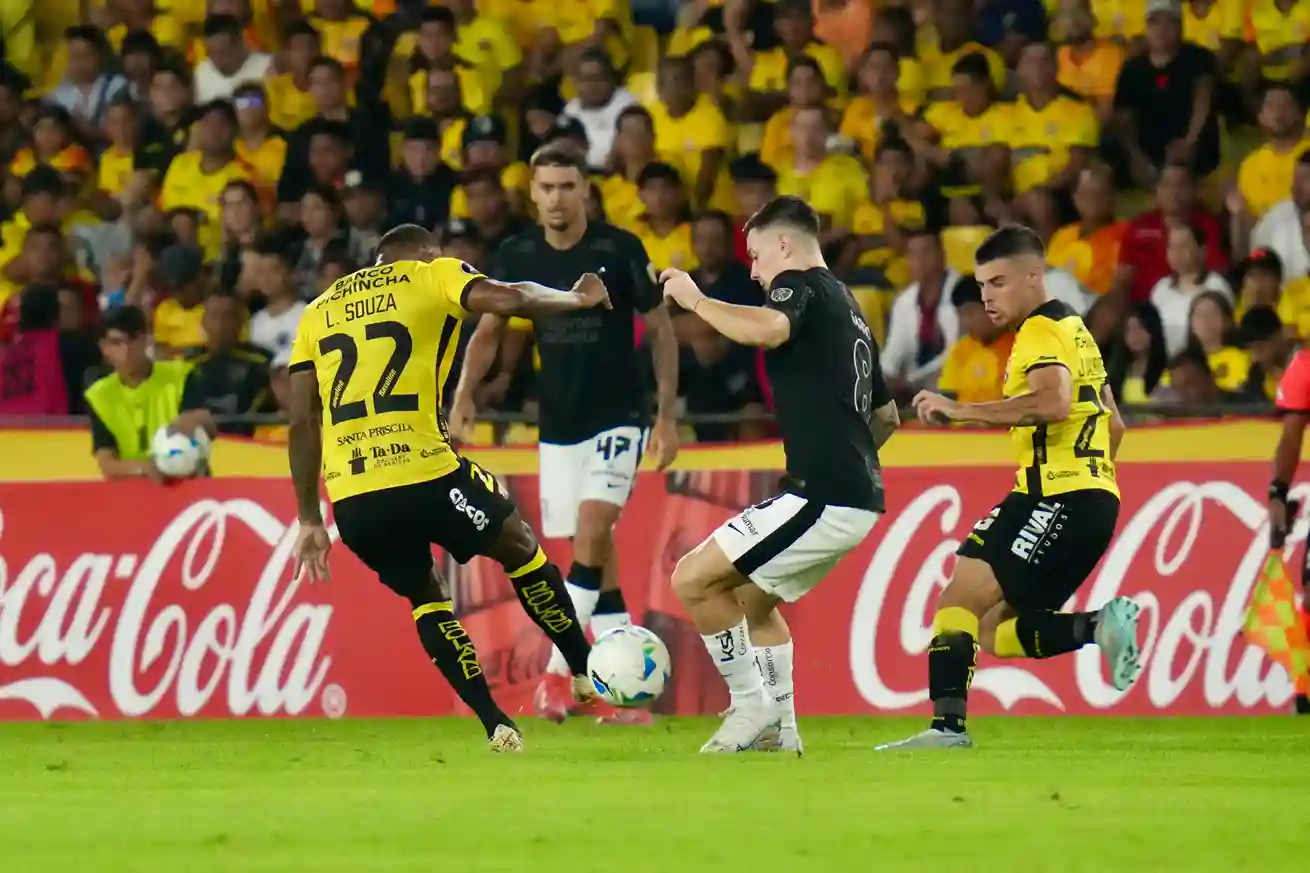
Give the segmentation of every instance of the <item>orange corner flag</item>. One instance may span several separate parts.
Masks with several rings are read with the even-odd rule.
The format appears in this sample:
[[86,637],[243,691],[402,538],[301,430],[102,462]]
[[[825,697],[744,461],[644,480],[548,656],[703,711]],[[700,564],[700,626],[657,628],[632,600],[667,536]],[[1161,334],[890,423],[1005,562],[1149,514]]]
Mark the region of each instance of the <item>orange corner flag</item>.
[[1243,632],[1249,641],[1266,652],[1270,659],[1283,666],[1293,680],[1298,694],[1306,694],[1310,688],[1310,641],[1307,637],[1306,627],[1296,603],[1294,586],[1279,551],[1271,551],[1260,576],[1256,583],[1243,627]]

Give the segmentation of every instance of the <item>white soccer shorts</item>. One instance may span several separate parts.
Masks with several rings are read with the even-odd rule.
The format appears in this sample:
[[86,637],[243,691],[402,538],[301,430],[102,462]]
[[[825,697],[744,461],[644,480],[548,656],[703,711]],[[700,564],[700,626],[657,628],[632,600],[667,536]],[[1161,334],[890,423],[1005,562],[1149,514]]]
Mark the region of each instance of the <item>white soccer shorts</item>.
[[787,602],[795,602],[816,586],[831,569],[869,534],[878,518],[878,513],[868,510],[823,504],[794,494],[785,493],[748,508],[719,527],[712,536],[739,572],[765,591]]
[[602,432],[587,441],[569,445],[544,443],[539,444],[541,519],[541,534],[547,538],[574,537],[579,506],[583,501],[599,501],[623,507],[631,495],[644,447],[645,432],[638,426],[620,426]]

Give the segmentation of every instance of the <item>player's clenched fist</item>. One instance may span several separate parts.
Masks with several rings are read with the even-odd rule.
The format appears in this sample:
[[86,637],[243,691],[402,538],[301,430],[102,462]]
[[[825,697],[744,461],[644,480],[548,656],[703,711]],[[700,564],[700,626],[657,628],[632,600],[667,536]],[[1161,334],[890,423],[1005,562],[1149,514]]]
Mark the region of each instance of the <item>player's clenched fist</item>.
[[599,306],[606,309],[612,309],[612,305],[606,288],[600,276],[594,273],[584,273],[573,286],[572,291],[579,296],[586,306],[591,307]]
[[922,390],[914,397],[912,404],[919,419],[923,422],[929,424],[942,424],[955,418],[959,405],[956,401],[931,391]]
[[686,271],[675,268],[668,268],[663,271],[659,278],[663,285],[664,297],[672,300],[688,311],[693,310],[697,301],[703,298],[703,294],[695,282]]

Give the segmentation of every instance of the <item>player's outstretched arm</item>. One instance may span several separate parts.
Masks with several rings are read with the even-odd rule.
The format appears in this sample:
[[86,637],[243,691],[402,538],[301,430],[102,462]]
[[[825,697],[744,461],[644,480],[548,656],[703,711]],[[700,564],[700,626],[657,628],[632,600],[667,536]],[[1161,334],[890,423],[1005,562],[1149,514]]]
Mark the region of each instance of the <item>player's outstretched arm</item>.
[[[1029,369],[1027,376],[1030,390],[1026,393],[998,401],[979,403],[962,403],[946,400],[938,395],[930,395],[941,399],[945,405],[937,411],[951,420],[973,422],[1004,427],[1027,426],[1066,420],[1070,415],[1072,404],[1072,379],[1070,371],[1061,363],[1049,363]],[[930,392],[921,392],[915,403],[917,409],[923,406],[921,398]]]
[[660,279],[664,284],[665,298],[674,300],[684,309],[694,313],[723,336],[741,345],[769,348],[776,348],[787,342],[791,335],[791,320],[782,312],[772,308],[732,304],[706,297],[687,272],[671,267],[661,274]]
[[602,280],[596,275],[589,273],[583,275],[570,291],[561,291],[533,282],[506,283],[483,277],[473,279],[465,289],[463,304],[468,311],[506,317],[516,316],[530,318],[597,307],[611,308],[609,297]]
[[298,520],[303,524],[322,525],[323,521],[320,507],[318,485],[322,464],[321,406],[316,375],[312,368],[291,371],[288,402],[289,429],[288,434],[288,453],[290,470],[298,506]]

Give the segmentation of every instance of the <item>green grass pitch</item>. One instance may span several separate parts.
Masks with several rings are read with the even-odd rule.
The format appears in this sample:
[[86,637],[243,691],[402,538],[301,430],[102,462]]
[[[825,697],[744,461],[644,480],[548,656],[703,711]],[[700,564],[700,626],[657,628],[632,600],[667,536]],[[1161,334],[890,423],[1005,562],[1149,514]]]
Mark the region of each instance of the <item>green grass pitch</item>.
[[250,871],[285,873],[476,873],[480,871],[619,871],[623,873],[923,871],[967,870],[1042,873],[1303,869],[1310,851],[1310,718],[1212,719],[981,718],[973,727],[979,748],[935,753],[873,753],[872,747],[921,727],[917,718],[805,718],[806,757],[770,755],[699,756],[696,749],[713,729],[713,719],[666,719],[649,728],[523,722],[529,749],[521,757],[488,754],[476,723],[466,720],[252,721],[0,726],[0,869],[10,873],[196,873]]

